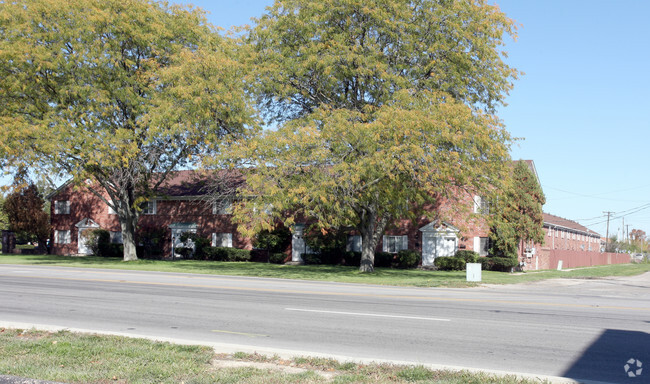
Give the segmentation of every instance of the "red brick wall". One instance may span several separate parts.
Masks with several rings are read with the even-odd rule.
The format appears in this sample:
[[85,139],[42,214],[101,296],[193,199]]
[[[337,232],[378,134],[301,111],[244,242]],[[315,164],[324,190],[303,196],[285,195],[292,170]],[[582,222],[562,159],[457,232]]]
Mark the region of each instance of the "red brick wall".
[[[459,229],[458,238],[459,236],[458,249],[474,250],[474,237],[489,237],[489,227],[486,220],[486,216],[474,213],[474,203],[473,196],[466,193],[459,193],[459,200],[441,199],[437,205],[429,205],[425,207],[426,210],[433,213],[433,216],[421,216],[415,220],[409,220],[405,219],[397,221],[387,228],[385,232],[386,235],[408,235],[409,249],[416,250],[421,252],[422,248],[422,234],[419,229],[436,220],[445,222]],[[378,252],[382,250],[381,240],[378,249]]]
[[[85,188],[69,186],[64,188],[52,198],[51,219],[52,228],[51,253],[58,254],[76,254],[78,250],[78,232],[75,224],[86,218],[92,219],[103,229],[111,231],[122,231],[116,214],[109,214],[108,207],[101,199]],[[155,215],[148,215],[142,214],[139,219],[139,228],[143,230],[154,228],[164,228],[166,232],[165,247],[165,254],[171,254],[171,231],[168,226],[173,223],[180,223],[189,222],[197,224],[197,232],[204,237],[210,239],[213,232],[233,233],[233,247],[239,248],[252,249],[251,240],[242,237],[237,231],[236,225],[232,224],[229,215],[212,214],[212,208],[210,204],[204,201],[196,200],[157,200],[157,211]],[[71,244],[54,244],[54,230],[71,230]],[[66,201],[70,201],[70,214],[55,214],[55,206],[54,201]]]

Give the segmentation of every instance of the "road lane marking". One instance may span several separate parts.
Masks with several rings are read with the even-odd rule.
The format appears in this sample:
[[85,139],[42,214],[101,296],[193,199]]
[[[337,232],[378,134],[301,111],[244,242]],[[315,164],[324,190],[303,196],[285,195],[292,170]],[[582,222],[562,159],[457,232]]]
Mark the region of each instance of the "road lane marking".
[[509,300],[503,300],[472,298],[458,298],[423,296],[393,295],[366,293],[335,292],[321,291],[309,291],[289,289],[258,288],[254,287],[238,287],[202,284],[194,284],[172,283],[127,280],[115,279],[101,279],[62,277],[54,277],[30,275],[0,274],[0,276],[53,280],[128,284],[173,287],[202,288],[254,292],[259,292],[293,294],[329,296],[354,297],[366,297],[428,301],[457,302],[525,305],[544,307],[580,308],[643,311],[650,311],[650,307],[630,307],[585,304],[544,302]]
[[240,332],[236,332],[223,330],[211,330],[211,332],[216,333],[221,333],[238,335],[245,336],[252,338],[263,337],[270,337],[269,335],[257,334]]
[[339,311],[317,310],[306,309],[288,308],[284,309],[290,311],[307,312],[316,313],[331,314],[335,314],[355,316],[379,317],[386,318],[411,319],[415,320],[438,321],[448,322],[452,320],[448,319],[434,318],[427,317],[409,316],[398,315],[378,314],[369,313],[347,312]]

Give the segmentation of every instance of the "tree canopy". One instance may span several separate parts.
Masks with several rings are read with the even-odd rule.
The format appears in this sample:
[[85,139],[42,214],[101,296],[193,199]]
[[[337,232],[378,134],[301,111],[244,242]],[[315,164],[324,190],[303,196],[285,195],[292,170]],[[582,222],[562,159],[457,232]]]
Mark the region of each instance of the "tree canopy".
[[6,215],[10,230],[16,232],[20,238],[30,238],[30,240],[37,240],[40,248],[44,247],[50,235],[49,215],[44,209],[45,201],[36,185],[32,183],[9,194],[1,206],[2,210]]
[[514,164],[505,189],[496,202],[491,227],[491,237],[492,243],[491,252],[493,256],[511,258],[518,261],[518,251],[520,242],[522,246],[527,242],[544,244],[543,215],[542,207],[545,202],[545,197],[537,178],[529,168],[525,161],[518,161]]
[[[514,34],[513,23],[497,8],[484,1],[328,0],[321,1],[287,0],[276,2],[249,33],[249,41],[255,49],[255,93],[264,116],[278,123],[278,127],[248,146],[248,155],[256,169],[247,176],[248,195],[257,197],[252,204],[241,204],[237,212],[238,219],[250,228],[266,228],[279,219],[290,225],[299,217],[316,219],[320,228],[349,227],[357,229],[362,237],[362,271],[373,271],[374,251],[384,230],[393,218],[406,216],[436,197],[459,198],[457,191],[481,191],[482,196],[495,193],[504,174],[504,160],[508,159],[510,137],[493,112],[511,88],[517,72],[504,63],[499,48],[505,35]],[[264,215],[263,204],[274,207],[270,215]]]
[[144,0],[20,0],[4,3],[0,9],[0,135],[0,157],[7,168],[29,167],[44,173],[74,178],[76,182],[93,181],[91,189],[117,212],[123,232],[125,261],[136,258],[133,236],[142,203],[156,195],[157,188],[173,170],[196,164],[207,154],[219,152],[233,139],[245,134],[254,123],[242,80],[244,68],[236,58],[238,47],[231,39],[223,37],[207,23],[203,12],[197,9]]

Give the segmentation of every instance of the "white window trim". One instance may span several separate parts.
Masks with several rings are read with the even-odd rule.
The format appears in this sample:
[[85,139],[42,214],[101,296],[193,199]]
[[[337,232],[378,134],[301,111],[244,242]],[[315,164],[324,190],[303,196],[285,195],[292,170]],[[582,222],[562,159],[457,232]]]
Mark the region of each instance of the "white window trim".
[[[213,232],[211,236],[211,246],[216,247],[227,247],[232,248],[233,246],[232,237],[232,233],[215,233]],[[221,240],[221,244],[217,244],[218,240]]]
[[[384,235],[382,240],[382,244],[383,252],[392,253],[397,253],[402,250],[408,250],[408,236],[404,235],[402,236],[396,235],[398,236],[392,235]],[[393,250],[391,250],[390,243],[393,239]]]
[[348,235],[346,247],[346,251],[349,252],[361,252],[362,250],[362,239],[360,235]]
[[213,203],[212,206],[212,214],[215,215],[220,215],[231,214],[232,212],[232,206],[233,202],[232,199],[225,199],[225,200],[218,202]]
[[63,200],[59,201],[55,201],[54,204],[54,213],[57,214],[70,214],[70,201],[68,200]]
[[489,214],[489,205],[483,197],[476,195],[473,197],[474,207],[474,213],[476,214],[480,214],[485,215]]
[[143,204],[146,204],[146,207],[142,209],[142,214],[145,215],[156,215],[157,213],[157,200],[150,200]]
[[55,234],[54,238],[55,244],[70,244],[71,242],[71,231],[69,230],[55,230]]

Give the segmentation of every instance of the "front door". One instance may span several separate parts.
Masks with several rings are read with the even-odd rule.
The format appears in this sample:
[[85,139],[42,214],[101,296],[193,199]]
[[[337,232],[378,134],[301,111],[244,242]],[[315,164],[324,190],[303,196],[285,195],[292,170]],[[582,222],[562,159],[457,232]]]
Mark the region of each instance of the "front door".
[[434,233],[430,232],[423,232],[422,237],[423,235],[422,252],[422,266],[430,266],[434,265],[434,260],[436,256],[436,246],[435,237]]
[[92,250],[89,245],[90,233],[94,228],[88,227],[78,227],[78,254],[83,255],[88,255],[92,254]]
[[438,257],[443,256],[447,256],[451,257],[455,255],[456,247],[456,242],[457,238],[454,236],[440,236],[436,238],[436,256]]

